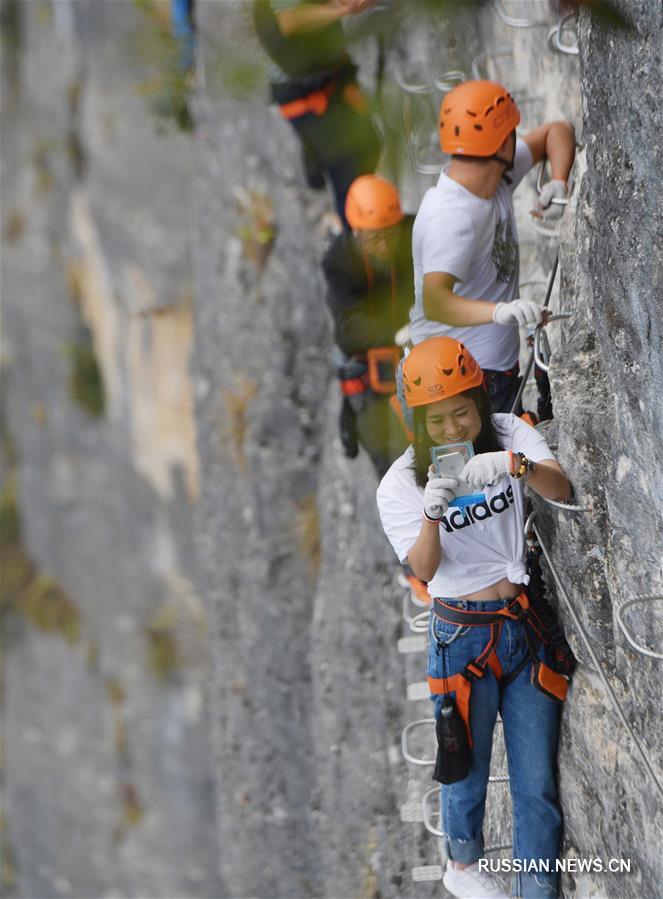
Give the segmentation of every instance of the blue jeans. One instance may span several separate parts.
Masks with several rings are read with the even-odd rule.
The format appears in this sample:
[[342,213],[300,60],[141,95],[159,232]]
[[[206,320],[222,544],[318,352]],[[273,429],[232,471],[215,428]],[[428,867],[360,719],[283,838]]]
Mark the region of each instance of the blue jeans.
[[[550,872],[514,874],[514,894],[525,899],[551,898],[557,896],[557,876],[554,865],[559,851],[562,817],[558,803],[555,767],[561,707],[535,688],[530,681],[531,665],[529,661],[513,681],[501,688],[490,670],[473,684],[470,706],[470,723],[473,742],[470,771],[467,779],[441,787],[440,807],[448,854],[451,859],[468,865],[483,856],[484,845],[482,832],[494,729],[498,711],[502,717],[513,806],[513,858],[521,860],[546,860]],[[428,674],[437,678],[458,673],[485,648],[490,635],[490,627],[460,628],[431,615]],[[497,648],[497,654],[505,676],[514,671],[528,654],[522,625],[506,619]],[[505,601],[477,602],[445,599],[447,603],[472,610],[491,611],[504,607]],[[435,706],[435,717],[439,717],[443,696],[432,696]]]

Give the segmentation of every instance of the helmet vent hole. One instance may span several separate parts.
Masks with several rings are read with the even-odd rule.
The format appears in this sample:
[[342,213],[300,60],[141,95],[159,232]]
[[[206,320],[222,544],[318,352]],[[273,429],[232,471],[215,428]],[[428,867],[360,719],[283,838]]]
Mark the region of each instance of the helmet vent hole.
[[502,96],[503,97],[499,97],[496,102],[496,106],[499,106],[500,104],[505,102],[506,98]]
[[422,379],[420,376],[419,378],[414,380],[415,387],[416,386],[420,386]]
[[460,130],[459,126],[455,126],[454,129],[455,136],[459,136],[460,132]]
[[453,373],[453,369],[442,369],[444,375],[448,377],[452,375]]
[[474,124],[474,129],[478,131],[482,131],[483,129],[482,125]]
[[485,110],[484,117],[487,117],[493,110],[494,112],[494,106],[492,105]]
[[461,375],[466,375],[466,367],[463,365],[461,365],[460,372],[461,370]]
[[478,116],[476,115],[478,114],[470,110],[466,110],[466,113],[471,116],[474,117]]

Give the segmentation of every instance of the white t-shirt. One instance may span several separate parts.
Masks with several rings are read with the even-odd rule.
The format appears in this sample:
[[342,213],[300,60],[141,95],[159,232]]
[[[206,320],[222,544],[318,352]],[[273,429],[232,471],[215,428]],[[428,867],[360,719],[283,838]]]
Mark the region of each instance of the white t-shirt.
[[513,183],[500,182],[494,196],[488,200],[478,197],[443,172],[436,186],[427,191],[415,220],[413,232],[413,249],[415,301],[410,313],[410,335],[414,345],[433,336],[449,335],[465,344],[483,369],[504,371],[512,368],[518,359],[519,335],[517,326],[503,326],[492,323],[468,327],[454,327],[426,319],[423,308],[423,275],[434,272],[444,272],[455,276],[454,292],[463,297],[494,302],[509,302],[518,296],[519,278],[518,238],[511,193],[532,166],[532,157],[526,142],[517,139],[513,170],[508,175]]
[[[495,485],[482,489],[487,501],[469,507],[465,519],[461,510],[451,506],[443,517],[439,530],[442,549],[442,560],[427,588],[432,597],[450,598],[467,595],[492,585],[506,577],[513,583],[526,583],[523,499],[521,481],[506,476]],[[382,479],[377,491],[377,505],[384,530],[400,562],[404,563],[420,532],[423,516],[423,489],[416,484],[414,469],[414,451],[411,445],[393,464]],[[523,453],[534,462],[555,458],[538,431],[514,415],[498,413],[492,415],[499,441],[504,448]]]

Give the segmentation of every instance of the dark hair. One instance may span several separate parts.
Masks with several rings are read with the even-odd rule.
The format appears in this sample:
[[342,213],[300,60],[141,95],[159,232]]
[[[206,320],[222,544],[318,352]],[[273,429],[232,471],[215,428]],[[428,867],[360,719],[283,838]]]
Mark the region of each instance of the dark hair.
[[[473,400],[477,408],[481,423],[481,429],[473,444],[475,454],[503,450],[498,437],[498,431],[493,423],[488,395],[481,385],[464,392],[461,395]],[[428,470],[431,463],[430,450],[435,444],[429,436],[426,426],[426,405],[414,408],[413,444],[415,457],[413,464],[416,482],[420,487],[425,487],[428,479]]]

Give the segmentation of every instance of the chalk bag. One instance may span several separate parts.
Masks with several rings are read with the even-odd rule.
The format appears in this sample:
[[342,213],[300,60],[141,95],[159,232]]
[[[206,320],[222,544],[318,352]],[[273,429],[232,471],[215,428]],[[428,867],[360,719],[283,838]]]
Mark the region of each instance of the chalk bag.
[[466,728],[453,700],[447,696],[443,702],[441,713],[436,722],[436,733],[438,746],[433,779],[443,784],[450,784],[463,780],[468,776],[470,765],[470,750]]

